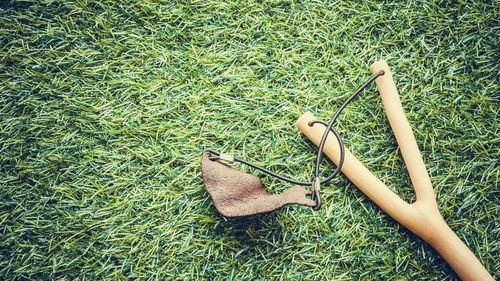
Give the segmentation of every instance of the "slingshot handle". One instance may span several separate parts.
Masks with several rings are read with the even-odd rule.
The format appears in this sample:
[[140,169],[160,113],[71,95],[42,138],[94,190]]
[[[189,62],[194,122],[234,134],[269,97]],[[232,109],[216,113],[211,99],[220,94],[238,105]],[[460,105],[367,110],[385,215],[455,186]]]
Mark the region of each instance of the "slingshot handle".
[[438,210],[432,185],[411,127],[405,115],[396,86],[393,79],[392,74],[386,61],[382,60],[371,65],[372,74],[381,70],[384,71],[384,75],[379,77],[375,80],[389,121],[399,146],[409,173],[418,200],[410,207],[416,209],[420,217],[419,222],[413,222],[414,232],[425,240],[437,250],[463,280],[494,280],[471,251],[458,237],[445,222]]
[[[389,67],[384,60],[371,65],[373,73],[383,69],[385,74],[377,78],[376,82],[384,104],[388,118],[401,150],[417,196],[416,202],[411,205],[405,202],[376,177],[349,151],[345,148],[345,158],[342,172],[373,201],[392,217],[426,241],[437,250],[463,280],[494,280],[471,251],[446,224],[438,210],[432,186],[411,128],[405,116]],[[309,126],[309,122],[317,119],[310,112],[306,112],[297,120],[296,125],[312,142],[318,145],[326,127],[320,124]],[[339,158],[338,142],[331,132],[324,147],[324,152],[334,163],[338,164]]]

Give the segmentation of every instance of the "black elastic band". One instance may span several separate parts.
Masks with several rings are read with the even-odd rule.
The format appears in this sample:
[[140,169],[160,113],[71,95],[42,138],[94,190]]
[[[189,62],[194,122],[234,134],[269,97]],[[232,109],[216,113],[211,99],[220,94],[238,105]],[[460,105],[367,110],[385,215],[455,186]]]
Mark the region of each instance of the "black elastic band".
[[[337,118],[349,103],[371,83],[377,78],[382,75],[384,75],[384,71],[378,71],[352,94],[337,110],[333,117],[331,119],[326,127],[325,133],[324,133],[319,146],[318,147],[318,152],[316,160],[315,171],[314,175],[317,177],[319,176],[319,169],[320,165],[323,155],[323,149],[329,132]],[[340,170],[343,163],[343,156],[344,152],[341,150],[341,161],[338,166],[334,174],[336,175]],[[343,144],[342,146],[341,146],[343,151]]]
[[[306,182],[299,181],[280,175],[265,168],[237,157],[234,157],[234,161],[241,163],[261,171],[269,175],[284,181],[297,185],[308,186],[312,184],[312,181]],[[338,167],[339,167],[342,167],[344,156],[345,153],[343,143],[337,131],[333,128],[331,128],[330,131],[333,132],[339,142],[341,151],[341,160]],[[320,182],[322,185],[328,182],[336,176],[341,169],[337,168],[335,172]],[[219,160],[220,153],[216,151],[208,149],[206,152],[211,152],[209,153],[218,156],[216,157],[210,157],[211,160]],[[315,120],[310,123],[310,127],[311,126],[316,123],[320,123],[327,126],[326,122],[318,120]]]
[[[319,178],[319,172],[320,166],[323,156],[323,150],[328,136],[328,132],[332,132],[338,140],[340,147],[340,159],[336,169],[331,175],[320,181],[321,184],[325,184],[334,178],[340,171],[343,165],[345,156],[345,150],[341,139],[337,131],[333,128],[333,124],[341,113],[349,103],[367,87],[371,83],[380,76],[384,75],[384,71],[378,71],[352,94],[337,110],[328,123],[318,120],[311,121],[308,126],[313,126],[316,122],[325,125],[326,129],[323,135],[320,143],[318,147],[318,151],[316,159],[314,175],[312,182],[304,182],[295,180],[278,174],[252,163],[236,157],[234,157],[234,161],[247,165],[263,172],[269,175],[290,183],[305,186],[311,185],[314,183],[314,179]],[[313,209],[317,210],[321,205],[321,200],[319,197],[319,190],[317,194],[312,195],[317,197],[312,200],[316,200],[319,204]],[[219,157],[219,152],[211,150],[205,150]],[[211,157],[210,160],[218,160],[218,157]]]

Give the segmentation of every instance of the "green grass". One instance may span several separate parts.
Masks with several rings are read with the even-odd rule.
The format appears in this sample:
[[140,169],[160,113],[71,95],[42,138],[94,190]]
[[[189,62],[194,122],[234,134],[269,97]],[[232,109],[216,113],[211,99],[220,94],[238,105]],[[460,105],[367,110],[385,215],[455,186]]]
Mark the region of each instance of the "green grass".
[[[496,279],[500,279],[499,164],[499,2],[440,1],[378,2],[268,1],[77,1],[2,1],[0,13],[0,279],[57,279],[62,280],[139,279],[348,280],[453,280],[459,278],[430,246],[385,214],[342,175],[323,189],[324,207],[317,213],[306,207],[290,206],[275,212],[247,218],[225,219],[218,214],[202,184],[200,169],[201,152],[208,148],[225,151],[301,180],[311,179],[316,149],[293,125],[297,118],[308,109],[324,120],[370,75],[369,65],[379,59],[389,60],[402,102],[427,166],[444,218]],[[409,202],[415,198],[404,164],[386,118],[376,87],[372,85],[343,112],[337,125],[348,148],[383,181]],[[261,175],[269,191],[280,192],[291,186]],[[335,167],[324,162],[324,176]]]

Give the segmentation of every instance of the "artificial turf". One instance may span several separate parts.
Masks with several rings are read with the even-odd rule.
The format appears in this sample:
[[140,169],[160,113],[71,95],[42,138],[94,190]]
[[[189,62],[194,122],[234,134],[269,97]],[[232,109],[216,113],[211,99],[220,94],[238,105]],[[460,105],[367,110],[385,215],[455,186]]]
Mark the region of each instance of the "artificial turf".
[[[433,182],[440,211],[453,230],[466,243],[497,281],[500,277],[499,168],[499,4],[494,1],[374,1],[368,2],[300,1],[79,1],[1,1],[0,13],[0,279],[107,280],[111,279],[272,280],[453,280],[459,278],[430,246],[385,214],[342,175],[323,188],[324,207],[317,213],[306,207],[289,206],[279,211],[247,218],[227,219],[218,214],[201,182],[200,153],[207,148],[228,152],[299,180],[311,179],[316,148],[293,124],[308,109],[320,118],[327,120],[346,97],[371,76],[369,65],[380,59],[388,59],[405,110]],[[384,182],[410,203],[416,198],[376,89],[373,84],[344,111],[336,125],[349,149]],[[261,175],[268,191],[281,192],[291,185]],[[323,176],[335,168],[325,160]],[[248,167],[234,166],[252,172]]]

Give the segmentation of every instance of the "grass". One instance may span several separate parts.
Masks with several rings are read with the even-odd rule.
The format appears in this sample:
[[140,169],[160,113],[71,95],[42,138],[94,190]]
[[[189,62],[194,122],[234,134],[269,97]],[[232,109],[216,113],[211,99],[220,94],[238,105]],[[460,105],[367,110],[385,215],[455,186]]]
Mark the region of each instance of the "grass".
[[[500,279],[499,176],[499,21],[498,3],[487,1],[330,2],[314,1],[3,1],[0,10],[0,280],[29,279],[92,280],[96,279],[314,280],[456,280],[458,276],[430,246],[389,217],[342,175],[322,190],[326,205],[318,212],[299,206],[290,206],[275,212],[242,219],[225,219],[216,212],[200,178],[200,152],[208,148],[229,152],[297,179],[310,180],[316,149],[292,124],[307,109],[325,121],[351,92],[371,75],[368,65],[380,59],[388,59],[401,95],[402,102],[429,171],[444,218],[496,279]],[[376,90],[373,84],[344,111],[337,125],[348,148],[383,181],[409,202],[415,198],[406,170]],[[268,190],[276,193],[288,188],[287,184],[262,176]],[[324,175],[334,168],[325,161]]]

